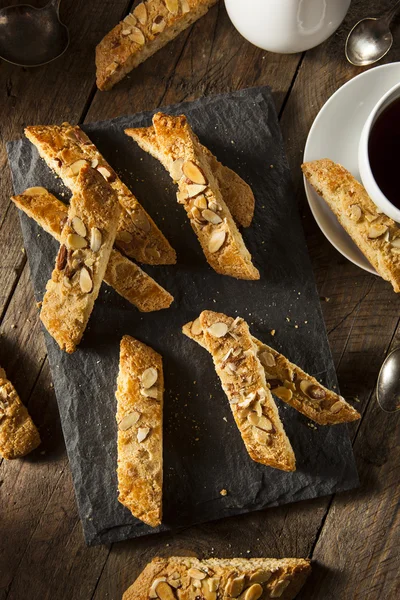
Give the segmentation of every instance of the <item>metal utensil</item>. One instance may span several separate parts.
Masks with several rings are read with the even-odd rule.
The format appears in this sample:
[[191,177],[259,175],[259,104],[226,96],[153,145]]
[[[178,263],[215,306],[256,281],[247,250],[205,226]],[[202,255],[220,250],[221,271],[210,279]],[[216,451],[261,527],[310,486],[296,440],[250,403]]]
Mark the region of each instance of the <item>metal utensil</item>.
[[375,18],[366,18],[359,21],[351,30],[347,38],[345,48],[346,59],[352,64],[356,66],[363,66],[370,65],[378,61],[386,55],[390,49],[393,43],[393,37],[390,28],[390,24],[400,8],[400,0],[398,0],[392,8],[379,17]]
[[61,23],[59,16],[59,7],[62,0],[51,0],[46,6],[40,9],[25,4],[23,5],[10,6],[0,10],[0,58],[20,66],[30,67],[42,65],[50,62],[61,56],[69,46],[69,32],[66,26]]
[[385,412],[395,412],[400,410],[400,346],[389,353],[382,365],[377,382],[376,394],[378,403]]

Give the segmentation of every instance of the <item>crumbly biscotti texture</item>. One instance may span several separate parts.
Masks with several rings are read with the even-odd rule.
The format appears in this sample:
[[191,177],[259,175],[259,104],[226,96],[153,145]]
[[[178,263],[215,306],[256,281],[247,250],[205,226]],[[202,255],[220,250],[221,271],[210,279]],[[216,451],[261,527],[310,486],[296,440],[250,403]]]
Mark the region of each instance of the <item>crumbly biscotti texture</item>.
[[144,264],[156,265],[176,263],[176,253],[160,230],[132,193],[122,181],[79,126],[73,126],[68,123],[64,123],[60,126],[32,126],[25,129],[26,136],[36,147],[40,155],[50,167],[74,193],[76,189],[76,182],[80,169],[84,164],[88,164],[97,169],[108,182],[118,195],[118,199],[122,207],[116,242],[116,246],[127,255]]
[[[255,204],[255,199],[251,188],[236,172],[220,163],[210,150],[199,142],[199,146],[205,155],[210,167],[219,186],[223,199],[230,211],[233,218],[239,226],[249,227],[253,219]],[[126,129],[125,133],[136,141],[140,147],[162,163],[164,167],[168,170],[164,155],[161,151],[157,140],[157,136],[153,126],[142,128],[134,128]]]
[[153,527],[159,526],[162,518],[162,491],[163,469],[162,441],[163,437],[163,398],[164,384],[162,362],[162,357],[150,347],[129,336],[123,336],[120,347],[120,361],[116,395],[117,401],[118,445],[118,464],[117,473],[118,477],[119,501],[129,509],[135,517]]
[[23,457],[38,447],[41,441],[39,433],[30,416],[26,408],[22,403],[13,385],[8,379],[4,370],[0,367],[0,455],[6,459],[15,459]]
[[[114,288],[116,292],[137,307],[141,312],[150,312],[168,308],[173,301],[173,296],[134,263],[114,248],[111,252],[104,279],[107,284]],[[68,215],[68,207],[44,188],[40,187],[26,189],[23,194],[11,197],[16,206],[34,220],[47,232],[60,242],[61,232]]]
[[234,418],[251,459],[265,465],[291,472],[296,469],[294,453],[279,416],[278,410],[266,381],[264,370],[257,356],[257,349],[250,334],[248,326],[240,317],[234,319],[223,314],[204,310],[199,317],[205,346],[212,356],[217,374],[220,378],[223,389],[228,398]]
[[[353,421],[360,418],[360,414],[339,395],[325,387],[313,377],[309,375],[296,365],[292,363],[284,356],[271,347],[252,337],[257,350],[257,355],[264,369],[267,384],[274,395],[320,425],[330,425]],[[182,329],[184,334],[206,348],[204,337],[199,320],[197,319],[184,325]]]
[[179,191],[177,195],[178,201],[185,208],[192,227],[199,240],[208,263],[218,273],[240,279],[255,280],[260,279],[260,274],[252,263],[250,254],[223,198],[218,184],[196,137],[193,133],[184,115],[174,116],[158,113],[152,118],[161,152],[164,156],[164,162],[173,180],[178,183]]
[[57,256],[55,268],[47,285],[40,314],[43,324],[62,349],[69,353],[74,352],[81,339],[87,324],[105,274],[117,230],[120,208],[116,194],[99,172],[86,164],[80,171],[75,186],[75,192],[71,199],[68,212],[68,219],[62,230],[60,249]]
[[142,2],[103,38],[96,48],[96,77],[97,85],[100,90],[109,90],[135,68],[177,36],[206,13],[210,7],[215,4],[218,0],[148,0]]
[[233,598],[244,600],[265,600],[275,598],[283,600],[293,600],[304,584],[311,571],[310,561],[306,559],[292,558],[275,559],[265,558],[254,558],[248,559],[240,558],[224,559],[214,558],[202,560],[192,557],[180,557],[160,558],[156,557],[145,568],[136,580],[123,594],[123,600],[146,600],[150,599],[171,600],[227,600]]
[[341,224],[381,277],[391,283],[395,292],[400,292],[400,230],[397,224],[383,213],[379,212],[363,186],[343,167],[328,159],[322,159],[302,164],[302,169],[305,176],[319,195],[323,198],[334,213]]

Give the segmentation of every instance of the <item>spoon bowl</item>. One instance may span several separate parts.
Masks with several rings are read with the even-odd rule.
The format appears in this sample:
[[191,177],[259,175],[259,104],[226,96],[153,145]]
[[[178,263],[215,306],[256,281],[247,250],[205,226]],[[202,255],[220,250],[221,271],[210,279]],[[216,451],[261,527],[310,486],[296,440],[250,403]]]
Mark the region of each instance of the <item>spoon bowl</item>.
[[348,61],[355,66],[365,66],[373,64],[383,58],[389,51],[393,43],[393,37],[389,29],[388,24],[381,19],[373,18],[366,18],[356,24],[349,33],[346,43],[345,53]]
[[46,6],[40,9],[27,5],[10,6],[0,10],[0,58],[19,66],[32,67],[46,64],[61,56],[66,50],[69,44],[69,32],[66,26],[59,20],[59,7],[61,0],[51,0]]
[[400,347],[397,347],[388,355],[383,363],[378,376],[376,392],[377,400],[380,407],[386,412],[395,412],[400,410]]

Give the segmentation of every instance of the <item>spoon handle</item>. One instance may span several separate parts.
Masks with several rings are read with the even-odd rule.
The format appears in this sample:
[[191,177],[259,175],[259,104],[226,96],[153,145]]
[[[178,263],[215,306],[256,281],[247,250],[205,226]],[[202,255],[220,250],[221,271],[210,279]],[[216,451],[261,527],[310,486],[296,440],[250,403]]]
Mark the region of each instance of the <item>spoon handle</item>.
[[384,19],[387,23],[389,26],[396,15],[400,7],[400,0],[398,0],[394,5],[394,6],[387,11],[384,15]]

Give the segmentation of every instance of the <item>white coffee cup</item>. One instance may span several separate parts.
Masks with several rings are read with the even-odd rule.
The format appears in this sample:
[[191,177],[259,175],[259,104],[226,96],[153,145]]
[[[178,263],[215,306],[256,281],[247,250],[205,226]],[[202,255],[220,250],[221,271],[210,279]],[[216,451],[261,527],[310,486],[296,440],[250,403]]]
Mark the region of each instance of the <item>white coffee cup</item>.
[[379,209],[385,214],[400,224],[400,209],[393,205],[383,193],[377,183],[372,172],[369,156],[369,140],[372,129],[378,118],[382,113],[392,102],[400,97],[400,82],[392,88],[377,102],[364,125],[361,135],[358,148],[358,161],[360,176],[363,184],[368,194]]
[[225,0],[226,9],[232,22],[241,35],[256,46],[272,52],[283,53],[293,53],[305,51],[323,42],[334,33],[344,19],[350,5],[350,0]]

